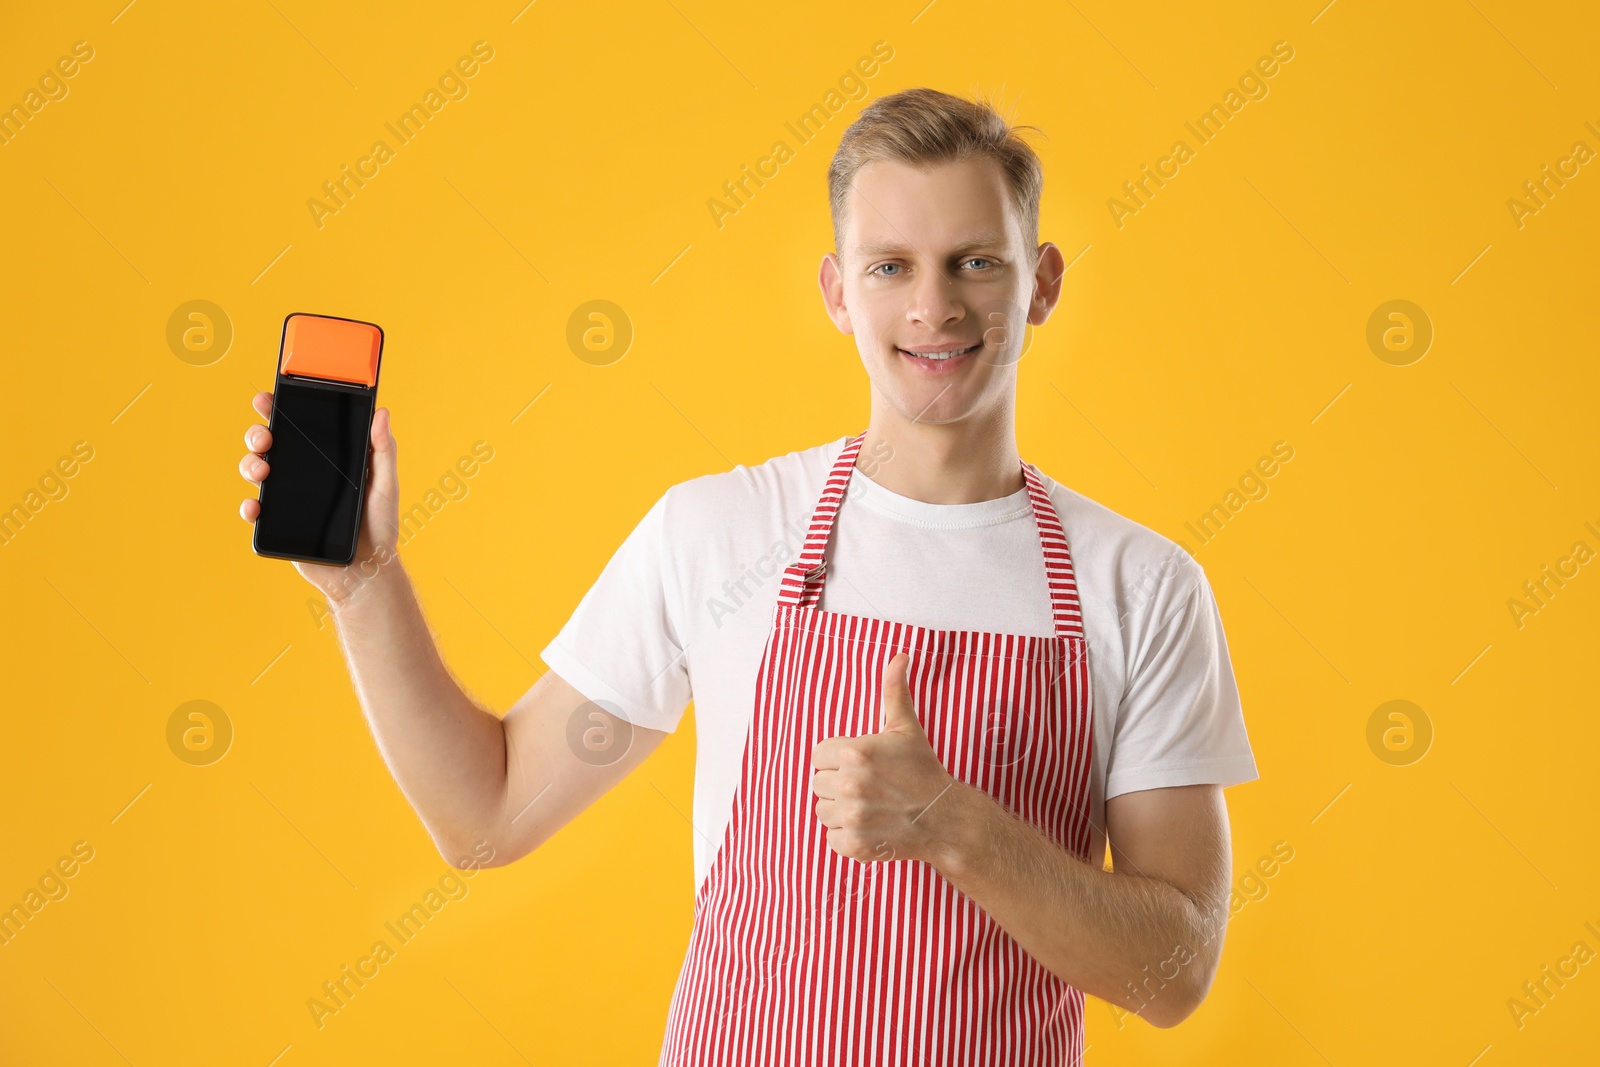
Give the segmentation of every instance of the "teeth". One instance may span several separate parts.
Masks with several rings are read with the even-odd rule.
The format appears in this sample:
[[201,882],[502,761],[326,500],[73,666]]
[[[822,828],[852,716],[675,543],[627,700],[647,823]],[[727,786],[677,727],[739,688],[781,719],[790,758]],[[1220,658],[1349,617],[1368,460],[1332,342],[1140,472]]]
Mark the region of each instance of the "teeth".
[[909,355],[918,358],[941,361],[967,352],[978,346],[974,345],[966,348],[955,349],[937,352],[921,353],[906,352]]

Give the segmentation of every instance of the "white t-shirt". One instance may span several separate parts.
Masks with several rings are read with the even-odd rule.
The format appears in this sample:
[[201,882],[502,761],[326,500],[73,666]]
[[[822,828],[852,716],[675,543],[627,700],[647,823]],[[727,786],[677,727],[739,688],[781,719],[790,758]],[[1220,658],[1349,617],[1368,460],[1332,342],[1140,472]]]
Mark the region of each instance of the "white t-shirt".
[[[695,888],[703,882],[724,839],[755,705],[756,676],[773,617],[781,571],[796,559],[825,480],[848,438],[694,479],[669,487],[625,540],[540,658],[588,699],[636,725],[674,731],[689,701],[695,702],[698,746],[693,808]],[[1239,784],[1257,778],[1219,612],[1202,567],[1174,542],[1045,476],[1043,481],[1068,540],[1082,607],[1093,700],[1092,857],[1104,855],[1104,801],[1126,792],[1199,783]],[[891,492],[855,468],[829,543],[821,609],[942,629],[1051,636],[1053,625],[1041,543],[1025,487],[1004,498],[954,505],[926,503]]]

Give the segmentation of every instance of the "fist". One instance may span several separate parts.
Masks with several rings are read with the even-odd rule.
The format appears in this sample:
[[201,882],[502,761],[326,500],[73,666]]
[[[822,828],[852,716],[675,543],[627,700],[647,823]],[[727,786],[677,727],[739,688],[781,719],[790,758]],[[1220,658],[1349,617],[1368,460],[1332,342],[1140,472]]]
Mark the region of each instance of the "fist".
[[813,750],[812,792],[817,796],[816,815],[827,828],[827,843],[837,855],[863,862],[915,859],[932,861],[949,837],[937,804],[957,782],[940,763],[917,718],[907,682],[909,656],[899,652],[886,663],[883,678],[882,727],[879,732],[856,737],[838,736],[823,740]]

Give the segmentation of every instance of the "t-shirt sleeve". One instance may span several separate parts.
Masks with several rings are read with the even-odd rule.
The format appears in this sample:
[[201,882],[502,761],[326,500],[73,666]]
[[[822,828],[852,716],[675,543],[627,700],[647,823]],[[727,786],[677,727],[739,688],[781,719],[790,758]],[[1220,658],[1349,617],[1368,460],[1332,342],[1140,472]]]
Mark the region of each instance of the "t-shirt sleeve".
[[1187,593],[1160,605],[1165,617],[1150,620],[1155,630],[1136,652],[1119,712],[1108,766],[1106,798],[1144,789],[1210,783],[1237,785],[1259,777],[1245,728],[1239,696],[1218,608],[1204,572],[1194,565],[1196,579]]
[[614,705],[608,709],[635,725],[669,732],[675,730],[691,697],[684,643],[676,621],[681,615],[667,547],[668,492],[657,501],[618,548],[558,634],[540,653],[542,661],[591,701]]

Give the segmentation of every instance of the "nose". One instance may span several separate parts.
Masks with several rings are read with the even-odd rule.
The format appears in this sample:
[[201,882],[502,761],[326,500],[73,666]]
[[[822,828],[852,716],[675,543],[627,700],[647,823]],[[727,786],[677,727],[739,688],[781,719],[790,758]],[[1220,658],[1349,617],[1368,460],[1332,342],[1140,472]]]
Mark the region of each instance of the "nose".
[[937,332],[964,317],[965,308],[956,298],[956,288],[944,273],[936,270],[924,274],[917,282],[913,290],[911,303],[907,310],[907,321]]

